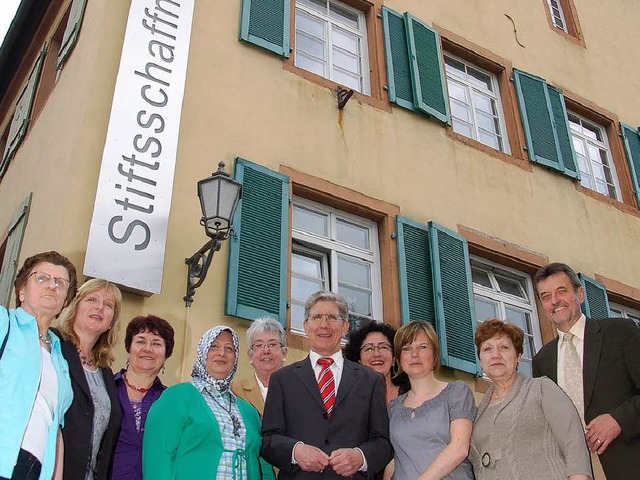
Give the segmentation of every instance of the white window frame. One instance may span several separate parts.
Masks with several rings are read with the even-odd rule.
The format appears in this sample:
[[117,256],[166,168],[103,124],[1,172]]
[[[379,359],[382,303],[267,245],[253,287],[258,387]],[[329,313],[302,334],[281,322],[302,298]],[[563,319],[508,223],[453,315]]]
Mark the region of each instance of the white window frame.
[[[595,189],[583,183],[586,179],[581,179],[581,183],[584,187],[602,194],[621,202],[621,191],[611,149],[608,140],[607,130],[604,126],[592,121],[587,118],[572,111],[568,111],[569,128],[572,139],[572,146],[575,152],[575,143],[579,142],[583,143],[585,152],[587,152],[587,164],[589,171],[587,175],[593,180]],[[608,191],[606,193],[599,190],[595,184],[594,167],[594,163],[597,163],[605,168],[609,168],[612,176],[613,183],[606,185],[611,185],[614,189],[615,196],[612,197]],[[599,162],[594,162],[588,154],[588,146],[590,145],[606,152],[608,165],[606,166]],[[601,142],[589,137],[581,132],[576,131],[572,126],[575,123],[579,124],[581,131],[585,124],[592,129],[598,130],[603,141]],[[586,172],[580,170],[582,178]],[[580,163],[578,162],[577,168],[580,169]],[[576,123],[574,119],[579,121]]]
[[[529,338],[533,339],[532,357],[541,348],[543,344],[537,312],[534,291],[531,276],[525,273],[509,267],[475,256],[471,256],[471,267],[489,273],[490,280],[494,288],[489,288],[483,285],[472,283],[474,302],[476,296],[498,303],[498,318],[506,321],[505,307],[510,306],[528,311],[530,315],[530,322],[531,332],[525,332],[525,341]],[[494,272],[500,273],[499,275],[515,281],[523,285],[526,294],[528,298],[524,299],[508,293],[499,291],[499,287],[494,277]],[[533,358],[525,360],[531,364]],[[478,325],[483,321],[477,321]]]
[[[328,237],[296,228],[292,223],[292,253],[299,252],[321,258],[321,266],[327,290],[339,293],[338,280],[338,254],[346,255],[370,264],[371,279],[371,300],[372,316],[367,318],[378,321],[382,318],[382,296],[378,234],[377,224],[373,221],[347,213],[329,206],[296,196],[293,196],[293,205],[302,207],[328,216]],[[368,229],[370,246],[369,250],[357,247],[337,240],[337,223],[339,219]],[[298,326],[291,317],[290,329],[292,333],[304,335],[301,319]],[[291,297],[291,303],[303,307],[305,299],[295,300]]]
[[618,304],[612,303],[610,301],[610,310],[613,316],[617,316],[632,319],[638,326],[640,329],[640,310],[635,309]]
[[567,33],[568,33],[566,18],[561,2],[561,0],[547,0],[553,24],[557,28]]
[[[502,149],[496,149],[510,155],[510,148],[501,98],[498,80],[496,75],[462,58],[456,56],[448,52],[445,52],[445,70],[447,82],[455,82],[466,89],[471,103],[467,105],[470,109],[472,118],[473,139],[491,148],[495,148],[481,141],[478,132],[479,127],[476,115],[476,109],[473,103],[473,91],[483,96],[488,97],[495,102],[498,115],[498,122],[500,130],[498,135],[502,142]],[[465,65],[465,68],[472,68],[488,76],[491,81],[492,91],[482,88],[477,85],[470,82],[465,78],[460,76],[457,70],[446,64],[446,56]],[[449,96],[449,102],[459,101]],[[455,124],[455,119],[452,113],[452,120]],[[461,135],[467,135],[457,132]],[[452,112],[453,107],[450,105]]]
[[[324,45],[325,49],[325,72],[321,76],[330,80],[337,81],[332,78],[333,64],[333,53],[332,32],[334,28],[338,28],[343,29],[359,37],[360,41],[360,66],[361,70],[360,81],[360,89],[354,89],[366,95],[370,95],[370,78],[369,55],[366,17],[363,11],[359,10],[339,1],[333,0],[325,0],[328,9],[329,4],[333,4],[358,15],[359,20],[360,30],[356,29],[337,20],[301,4],[296,0],[295,3],[295,10],[299,9],[306,14],[321,20],[325,23],[325,30],[326,40]],[[297,60],[298,50],[294,41],[294,64],[300,68]],[[295,36],[297,37],[298,28],[296,24],[295,31]]]

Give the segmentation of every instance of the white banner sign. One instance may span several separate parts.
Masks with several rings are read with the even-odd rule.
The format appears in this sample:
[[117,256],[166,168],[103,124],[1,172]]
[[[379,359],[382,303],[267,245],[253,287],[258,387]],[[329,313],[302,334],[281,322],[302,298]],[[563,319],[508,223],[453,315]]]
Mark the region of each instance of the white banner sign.
[[104,278],[127,287],[151,293],[159,293],[161,288],[166,240],[175,166],[194,5],[194,0],[132,0],[130,9],[101,166],[83,273],[92,277]]

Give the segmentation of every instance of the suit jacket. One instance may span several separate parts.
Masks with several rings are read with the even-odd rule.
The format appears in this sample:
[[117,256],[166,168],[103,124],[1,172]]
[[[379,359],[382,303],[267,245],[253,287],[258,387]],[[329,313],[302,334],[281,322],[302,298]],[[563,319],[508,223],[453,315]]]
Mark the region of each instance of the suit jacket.
[[[633,321],[620,318],[594,320],[587,318],[585,326],[583,365],[583,382],[585,413],[585,420],[587,424],[597,416],[608,413],[617,421],[622,430],[620,434],[599,457],[608,480],[629,480],[631,472],[637,472],[640,455],[640,331]],[[539,350],[533,360],[533,376],[545,375],[557,383],[557,369],[558,337]]]
[[[94,406],[82,364],[74,344],[68,341],[62,341],[62,353],[68,363],[74,397],[71,406],[65,416],[65,422],[63,430],[64,450],[64,480],[71,480],[84,479],[91,456],[91,449]],[[111,404],[110,417],[107,428],[103,436],[97,459],[95,480],[106,480],[110,478],[114,449],[121,421],[121,409],[118,399],[116,387],[112,370],[107,367],[100,368]]]
[[264,401],[255,374],[248,379],[243,379],[239,381],[234,381],[232,385],[232,390],[234,394],[252,404],[257,409],[261,416],[263,415],[264,407]]
[[389,438],[389,424],[384,392],[384,382],[381,376],[369,368],[345,359],[341,380],[338,389],[332,414],[330,418],[326,413],[311,363],[308,358],[285,367],[273,373],[270,379],[263,420],[263,439],[261,455],[280,470],[278,479],[343,479],[332,470],[326,470],[322,473],[302,471],[299,466],[291,463],[293,446],[299,441],[318,447],[328,454],[337,449],[358,447],[362,450],[368,465],[367,472],[358,472],[352,477],[357,479],[372,478],[387,465],[394,454]]

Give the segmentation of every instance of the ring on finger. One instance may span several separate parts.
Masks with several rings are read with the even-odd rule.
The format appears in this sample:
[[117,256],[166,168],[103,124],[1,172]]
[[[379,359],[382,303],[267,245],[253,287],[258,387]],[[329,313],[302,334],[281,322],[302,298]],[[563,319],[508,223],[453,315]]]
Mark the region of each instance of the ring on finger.
[[596,443],[602,443],[602,441],[598,438],[597,440],[596,438]]

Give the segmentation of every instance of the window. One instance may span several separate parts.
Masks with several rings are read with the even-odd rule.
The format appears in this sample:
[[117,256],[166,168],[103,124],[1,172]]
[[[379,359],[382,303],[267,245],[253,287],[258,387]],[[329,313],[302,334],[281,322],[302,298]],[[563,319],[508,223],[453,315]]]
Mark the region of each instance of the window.
[[502,112],[497,78],[492,74],[462,60],[447,54],[444,59],[453,129],[457,133],[476,140],[497,150],[509,153],[509,148],[505,133],[504,116]]
[[365,94],[369,94],[367,33],[364,13],[341,3],[330,0],[296,0],[295,9],[295,65],[299,67]]
[[349,304],[351,327],[357,326],[361,321],[369,319],[380,319],[382,315],[377,225],[373,222],[299,197],[294,197],[292,221],[291,296],[291,330],[298,333],[303,332],[304,304],[309,295],[319,290],[328,290],[338,293],[346,298]]
[[574,151],[580,172],[580,182],[584,186],[615,199],[620,200],[619,188],[605,129],[601,126],[589,121],[575,113],[569,112],[568,117]]
[[559,0],[547,0],[549,7],[553,25],[563,31],[568,33],[567,25],[561,3]]
[[481,322],[491,318],[499,318],[520,327],[524,332],[524,349],[520,363],[519,371],[528,376],[532,376],[532,359],[537,349],[542,345],[535,308],[535,304],[531,280],[529,276],[521,272],[486,261],[474,258],[471,263],[471,267],[473,286],[473,295],[477,321]]
[[612,316],[616,317],[620,317],[632,319],[640,329],[640,310],[633,309],[619,304],[610,303],[610,309]]

